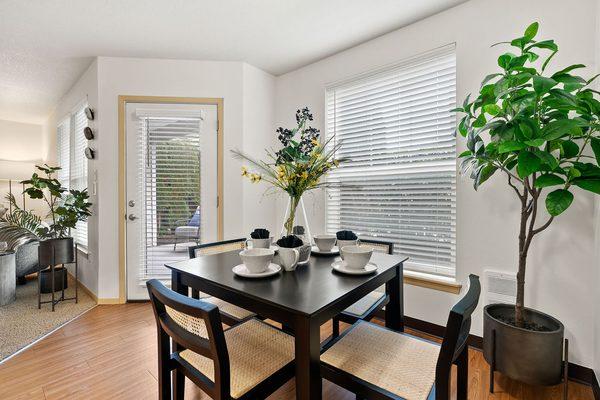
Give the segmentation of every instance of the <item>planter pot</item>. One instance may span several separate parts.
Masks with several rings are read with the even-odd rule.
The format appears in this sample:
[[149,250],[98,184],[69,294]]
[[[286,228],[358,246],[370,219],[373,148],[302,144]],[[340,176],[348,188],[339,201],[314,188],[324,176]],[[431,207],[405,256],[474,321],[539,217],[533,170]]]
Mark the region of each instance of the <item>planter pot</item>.
[[39,264],[41,268],[51,265],[65,264],[74,262],[74,249],[73,238],[67,237],[68,238],[49,239],[40,241],[39,248]]
[[[63,267],[55,268],[54,275],[54,291],[56,292],[60,291],[64,288],[67,289],[68,285],[68,278],[67,269]],[[52,293],[52,275],[50,269],[47,269],[39,272],[41,274],[40,279],[40,289],[41,293]]]
[[524,315],[525,320],[545,327],[548,331],[535,331],[516,327],[504,322],[503,319],[514,316],[514,305],[506,304],[492,304],[484,307],[484,357],[491,366],[494,361],[495,370],[500,372],[515,380],[532,385],[550,386],[560,383],[562,376],[563,358],[564,326],[559,320],[533,309],[525,308]]

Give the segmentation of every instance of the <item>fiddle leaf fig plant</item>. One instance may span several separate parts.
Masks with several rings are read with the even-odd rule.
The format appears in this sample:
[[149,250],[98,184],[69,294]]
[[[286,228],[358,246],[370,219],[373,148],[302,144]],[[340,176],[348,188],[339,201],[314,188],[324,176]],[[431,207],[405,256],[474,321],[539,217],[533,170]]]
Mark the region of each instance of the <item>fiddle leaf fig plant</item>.
[[466,139],[467,150],[461,154],[461,173],[470,175],[476,190],[494,175],[502,175],[520,203],[519,250],[517,281],[517,294],[514,325],[523,327],[524,291],[527,256],[533,238],[544,230],[572,204],[577,188],[600,194],[600,103],[597,99],[599,93],[590,86],[598,75],[586,79],[576,73],[585,65],[573,64],[552,73],[548,72],[551,62],[558,51],[558,45],[552,40],[536,40],[539,24],[535,22],[528,26],[523,35],[511,41],[495,44],[510,45],[513,49],[498,57],[499,70],[485,77],[476,98],[467,97],[461,107],[454,110],[463,114],[456,130]]
[[49,207],[49,215],[53,221],[47,226],[43,226],[38,227],[36,233],[41,239],[60,238],[66,237],[70,234],[70,230],[76,228],[77,222],[86,220],[91,214],[90,209],[92,204],[88,202],[89,196],[86,189],[82,190],[68,190],[61,185],[60,181],[53,176],[61,167],[51,167],[46,164],[43,166],[35,166],[42,174],[34,173],[30,179],[20,182],[28,186],[23,190],[31,199],[43,199]]

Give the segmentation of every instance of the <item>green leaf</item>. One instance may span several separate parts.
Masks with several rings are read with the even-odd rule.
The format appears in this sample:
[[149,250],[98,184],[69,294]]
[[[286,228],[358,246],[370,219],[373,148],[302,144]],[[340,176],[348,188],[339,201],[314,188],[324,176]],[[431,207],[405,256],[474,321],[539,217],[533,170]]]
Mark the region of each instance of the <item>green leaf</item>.
[[549,92],[552,88],[559,83],[554,79],[541,76],[533,76],[533,84],[534,90],[538,95],[542,95]]
[[538,31],[539,27],[539,23],[538,22],[534,22],[528,26],[525,31],[524,36],[526,38],[529,40],[533,39],[536,35]]
[[498,147],[498,151],[501,155],[502,154],[513,151],[521,150],[527,147],[524,143],[516,141],[503,141],[505,142],[500,142],[500,143]]
[[525,51],[527,51],[533,48],[537,48],[546,49],[553,51],[558,51],[558,47],[554,41],[555,40],[543,40],[545,41],[540,41],[532,44],[525,49]]
[[578,178],[572,181],[573,184],[585,190],[598,194],[600,194],[600,179]]
[[581,129],[578,125],[576,121],[568,119],[564,119],[560,120],[556,120],[551,122],[543,129],[542,133],[543,137],[547,140],[554,140],[566,135],[572,134],[574,135],[581,134]]
[[466,150],[464,151],[460,154],[459,154],[458,158],[469,157],[467,156],[472,156],[472,152],[470,150]]
[[574,195],[565,189],[558,189],[548,194],[546,201],[546,207],[550,215],[555,216],[559,215],[563,212],[570,206],[573,201]]
[[518,159],[517,170],[519,177],[524,178],[530,175],[539,170],[542,163],[540,159],[536,155],[529,151],[524,150],[519,153]]
[[498,65],[502,68],[506,70],[509,68],[510,61],[517,56],[511,53],[505,53],[498,57]]
[[559,165],[558,160],[550,153],[549,152],[538,149],[534,149],[534,153],[542,162],[544,164],[551,170],[552,170],[556,169]]
[[600,139],[592,137],[591,140],[591,146],[595,156],[597,163],[600,164]]
[[546,174],[539,176],[536,180],[534,186],[537,188],[542,188],[550,186],[560,185],[565,183],[564,179],[556,175],[552,174]]
[[525,141],[525,144],[529,146],[536,147],[542,146],[546,141],[545,139],[541,138],[535,138],[537,139],[533,139]]
[[552,77],[553,78],[557,75],[565,74],[575,69],[584,68],[585,68],[585,65],[581,64],[575,64],[556,72]]
[[579,146],[574,142],[570,140],[566,140],[568,141],[563,141],[561,142],[562,150],[562,157],[565,158],[571,158],[576,156],[579,152]]
[[500,76],[504,75],[500,73],[493,73],[495,74],[490,74],[485,77],[481,84],[481,87],[485,86],[488,82],[495,78],[499,76]]
[[502,112],[502,109],[496,104],[488,104],[483,107],[484,111],[490,115],[495,116]]
[[489,179],[496,171],[498,169],[493,164],[489,163],[480,168],[474,181],[474,186],[475,190],[477,190],[479,186]]

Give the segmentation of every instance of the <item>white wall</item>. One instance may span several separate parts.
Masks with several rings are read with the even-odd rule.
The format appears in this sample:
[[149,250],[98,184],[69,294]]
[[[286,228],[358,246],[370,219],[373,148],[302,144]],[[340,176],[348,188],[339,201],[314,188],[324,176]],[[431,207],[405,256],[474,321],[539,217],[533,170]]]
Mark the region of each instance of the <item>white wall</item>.
[[[61,99],[48,119],[44,127],[48,163],[52,165],[56,164],[56,124],[69,114],[85,100],[93,110],[98,108],[98,67],[96,62],[94,61],[70,90]],[[98,198],[93,191],[93,183],[97,164],[95,160],[88,160],[88,185],[91,203],[93,203],[92,210],[92,216],[88,218],[88,252],[79,254],[79,268],[78,272],[80,281],[89,289],[96,294],[98,293],[98,272],[100,259],[98,250],[98,224],[100,219],[98,213]],[[91,128],[96,130],[97,120],[89,122]],[[90,141],[90,147],[96,147],[95,141]],[[74,274],[74,269],[70,265],[69,270]]]
[[[274,127],[275,115],[275,77],[249,64],[243,64],[243,149],[247,154],[260,159],[265,159],[265,149],[274,147],[277,140]],[[247,237],[253,229],[262,227],[270,230],[273,235],[278,235],[278,230],[276,223],[276,211],[277,203],[275,194],[266,193],[267,185],[263,183],[252,184],[248,179],[243,178],[244,201],[243,206],[243,232]],[[245,165],[241,160],[237,166]]]
[[[594,0],[567,2],[560,0],[509,0],[496,7],[486,0],[472,0],[459,6],[277,78],[276,91],[276,124],[293,127],[295,109],[307,105],[315,112],[315,127],[324,129],[324,97],[326,84],[386,65],[452,42],[456,42],[457,64],[457,98],[461,101],[468,93],[477,91],[484,76],[497,69],[496,58],[504,49],[500,47],[489,48],[491,44],[520,36],[527,25],[536,20],[541,23],[540,37],[556,39],[561,49],[553,64],[556,69],[574,62],[594,66],[596,13]],[[573,206],[545,232],[536,238],[531,250],[527,280],[526,301],[528,305],[556,316],[565,324],[567,337],[571,340],[571,360],[586,366],[593,365],[593,294],[596,287],[594,279],[597,263],[594,257],[593,196],[578,190]],[[466,284],[468,274],[473,273],[483,276],[484,269],[514,272],[517,264],[518,204],[503,178],[495,177],[475,193],[468,178],[459,177],[457,184],[457,279]],[[445,325],[448,310],[459,296],[422,288],[405,285],[405,309],[406,315]],[[323,193],[315,195],[309,206],[312,228],[317,234],[324,229]],[[472,333],[481,335],[482,331],[481,306],[475,315]],[[577,14],[577,23],[565,23],[565,17]],[[590,77],[594,71],[590,68],[581,73]],[[463,151],[464,143],[459,139],[458,151]],[[279,202],[279,216],[282,207]]]

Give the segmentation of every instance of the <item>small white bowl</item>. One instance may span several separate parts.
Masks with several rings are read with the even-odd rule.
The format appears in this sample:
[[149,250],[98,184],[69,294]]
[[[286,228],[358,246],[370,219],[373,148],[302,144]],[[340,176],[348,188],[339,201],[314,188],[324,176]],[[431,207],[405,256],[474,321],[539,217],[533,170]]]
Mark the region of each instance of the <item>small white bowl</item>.
[[336,236],[334,235],[328,235],[324,234],[326,235],[315,235],[314,238],[315,243],[321,252],[330,252],[336,242]]
[[341,255],[343,252],[344,258],[343,258],[346,263],[348,268],[353,269],[364,269],[371,257],[374,250],[373,247],[362,245],[351,245],[349,246],[344,246],[341,250]]
[[250,273],[261,273],[267,270],[268,267],[272,260],[275,253],[272,249],[255,248],[257,249],[248,249],[244,250],[239,253],[243,263],[246,267]]

